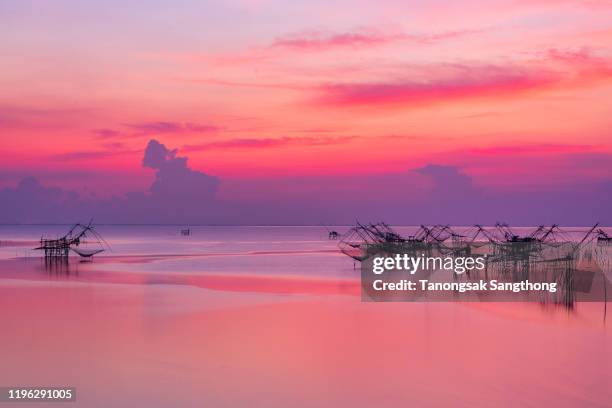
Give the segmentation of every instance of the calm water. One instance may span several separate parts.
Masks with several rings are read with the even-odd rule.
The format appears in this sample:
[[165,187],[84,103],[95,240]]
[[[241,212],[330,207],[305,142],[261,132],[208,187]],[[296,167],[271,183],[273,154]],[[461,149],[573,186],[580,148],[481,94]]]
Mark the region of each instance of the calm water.
[[[160,259],[145,265],[131,264],[131,271],[156,272],[177,271],[199,273],[246,273],[324,275],[344,274],[347,270],[352,271],[352,264],[337,252],[337,241],[327,240],[327,229],[320,227],[191,227],[191,236],[181,236],[179,227],[169,226],[103,226],[96,228],[112,248],[97,256],[111,258],[127,256],[194,255],[196,257],[177,257],[173,259]],[[46,237],[58,237],[66,232],[68,226],[0,226],[0,259],[19,257],[39,257],[40,253],[30,249],[42,235]]]
[[[351,260],[337,252],[337,242],[328,240],[325,227],[193,227],[191,236],[180,236],[179,227],[98,227],[112,248],[89,263],[72,257],[68,264],[46,264],[30,248],[41,235],[56,236],[64,234],[66,226],[0,226],[0,385],[69,385],[77,387],[77,406],[109,407],[226,406],[357,406],[582,406],[605,407],[612,399],[612,341],[601,303],[581,304],[573,310],[535,304],[360,303],[358,273]],[[574,233],[577,238],[585,228],[577,228]],[[413,228],[399,228],[407,235]]]

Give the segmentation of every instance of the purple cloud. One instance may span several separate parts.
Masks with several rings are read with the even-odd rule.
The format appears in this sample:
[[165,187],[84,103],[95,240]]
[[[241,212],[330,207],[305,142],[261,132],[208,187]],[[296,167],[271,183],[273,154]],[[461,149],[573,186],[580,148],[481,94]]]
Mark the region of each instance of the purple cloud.
[[321,88],[322,96],[318,102],[324,105],[347,105],[396,104],[419,105],[428,104],[460,99],[491,97],[497,98],[501,95],[513,95],[548,87],[559,82],[560,78],[550,73],[534,72],[518,68],[486,67],[455,67],[456,76],[421,82],[399,79],[391,82],[371,83],[352,83],[327,85]]
[[177,157],[177,150],[170,150],[164,145],[155,140],[150,140],[144,153],[143,166],[157,170],[156,178],[149,190],[156,200],[170,204],[178,205],[182,208],[194,206],[196,213],[203,210],[198,206],[211,200],[218,187],[219,182],[218,178],[189,168],[185,157]]
[[183,123],[179,122],[161,121],[156,121],[152,122],[130,123],[122,125],[129,130],[122,129],[120,130],[108,128],[102,128],[91,130],[97,139],[131,138],[169,134],[202,133],[213,133],[222,129],[216,126],[200,124],[188,122]]
[[410,72],[384,82],[336,83],[325,85],[320,88],[321,96],[317,102],[322,105],[354,106],[379,104],[386,105],[400,104],[407,105],[419,105],[475,98],[503,98],[535,91],[541,91],[608,81],[612,73],[612,64],[609,59],[596,56],[584,49],[577,51],[552,49],[538,56],[538,67],[532,61],[503,65],[433,64],[427,66],[404,67],[407,72],[413,69],[423,78],[430,78],[422,81],[414,81]]
[[113,138],[118,137],[122,135],[122,133],[112,129],[102,128],[100,129],[96,129],[92,131],[98,138],[102,139]]
[[25,178],[17,186],[0,190],[0,222],[71,222],[93,218],[100,223],[190,223],[233,225],[278,224],[352,224],[355,219],[379,221],[408,225],[427,223],[471,224],[475,223],[492,224],[499,220],[520,225],[555,223],[565,225],[588,225],[597,221],[612,226],[608,203],[612,200],[612,180],[608,178],[599,182],[579,180],[566,185],[537,191],[496,190],[480,186],[460,167],[431,164],[403,173],[381,175],[327,176],[268,179],[222,180],[189,167],[187,158],[179,156],[179,152],[151,139],[144,152],[142,166],[155,171],[155,178],[149,189],[110,199],[80,196],[74,192],[42,185],[34,178]]
[[161,121],[156,122],[149,122],[126,124],[125,126],[134,130],[141,134],[162,134],[185,133],[191,132],[195,133],[214,132],[219,130],[219,128],[215,126],[190,123],[169,122]]
[[304,146],[341,144],[357,138],[359,136],[343,136],[341,137],[291,137],[269,138],[237,138],[194,145],[185,145],[183,148],[184,151],[197,151],[219,149],[253,149],[275,147],[291,145]]

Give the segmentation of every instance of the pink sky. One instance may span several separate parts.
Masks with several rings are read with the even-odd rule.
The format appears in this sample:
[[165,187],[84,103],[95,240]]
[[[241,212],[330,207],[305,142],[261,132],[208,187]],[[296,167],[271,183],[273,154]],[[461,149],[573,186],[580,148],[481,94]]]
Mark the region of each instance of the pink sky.
[[294,2],[243,0],[214,3],[158,1],[127,5],[122,2],[36,1],[0,2],[2,68],[0,72],[0,187],[13,186],[24,176],[33,175],[44,184],[82,191],[85,186],[104,196],[147,190],[155,174],[141,165],[143,151],[151,138],[189,158],[189,167],[226,180],[262,179],[402,173],[432,163],[460,167],[476,184],[497,189],[524,189],[611,178],[612,56],[612,1],[594,0],[414,2],[398,1]]

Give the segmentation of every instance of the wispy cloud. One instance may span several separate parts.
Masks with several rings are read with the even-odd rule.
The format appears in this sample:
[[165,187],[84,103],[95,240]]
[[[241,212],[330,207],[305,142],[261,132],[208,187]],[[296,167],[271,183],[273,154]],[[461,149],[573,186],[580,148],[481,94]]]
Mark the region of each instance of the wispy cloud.
[[360,29],[351,31],[341,32],[307,31],[280,36],[273,41],[270,47],[314,51],[325,50],[335,48],[357,48],[368,47],[403,41],[424,44],[455,38],[478,32],[477,30],[468,30],[454,31],[426,34],[384,33],[377,30],[367,29]]
[[612,79],[612,64],[608,60],[591,55],[587,50],[573,51],[549,50],[534,61],[504,65],[435,64],[429,67],[430,74],[421,80],[399,78],[392,81],[381,82],[335,83],[322,86],[320,90],[321,95],[317,102],[323,105],[366,105],[379,104],[388,105],[399,104],[407,106],[443,102],[460,99],[489,97],[499,98],[556,88],[588,85]]
[[340,137],[291,137],[269,138],[236,138],[194,145],[185,145],[181,150],[187,152],[220,149],[257,149],[277,147],[292,145],[299,146],[315,146],[341,144],[359,138],[359,136],[342,136]]
[[151,122],[127,123],[123,125],[125,129],[115,129],[105,128],[95,129],[91,132],[98,138],[101,139],[122,138],[139,137],[166,134],[205,133],[213,133],[222,129],[216,126],[185,122],[187,123],[164,121],[154,121]]
[[163,121],[159,121],[155,122],[149,122],[125,124],[126,127],[133,129],[142,133],[150,134],[164,134],[181,133],[194,132],[192,133],[213,132],[219,130],[219,128],[215,126],[190,123],[169,122]]
[[558,82],[560,78],[551,73],[528,72],[519,68],[486,67],[471,67],[465,66],[458,71],[456,77],[425,81],[397,80],[391,82],[330,84],[321,87],[322,96],[319,100],[320,104],[337,105],[403,104],[412,105],[426,104],[458,99],[492,96],[498,97],[521,93],[546,87]]
[[496,146],[471,149],[467,152],[480,155],[491,155],[495,156],[504,155],[512,156],[517,155],[551,155],[577,153],[594,152],[601,151],[604,147],[595,145],[575,144],[571,145],[567,144],[524,144],[520,145],[514,145]]
[[130,153],[132,152],[130,151],[104,150],[94,151],[76,151],[70,152],[54,155],[50,157],[51,160],[62,161],[72,161],[87,160],[91,160],[114,157],[119,154]]
[[323,30],[306,30],[276,36],[270,43],[252,47],[241,51],[218,55],[189,54],[171,55],[165,54],[152,56],[158,58],[191,61],[201,61],[205,60],[217,66],[235,66],[265,63],[272,60],[288,58],[297,53],[324,53],[328,51],[362,51],[366,49],[395,44],[430,45],[487,31],[483,29],[470,29],[424,33],[411,33],[366,27],[343,31]]
[[53,155],[49,157],[50,160],[59,161],[83,161],[110,158],[120,155],[139,153],[141,150],[128,149],[121,143],[104,143],[101,148],[103,149],[95,150],[71,151],[64,153]]
[[116,130],[104,128],[99,128],[101,129],[95,129],[91,132],[98,137],[98,138],[103,139],[113,138],[121,136],[123,134],[121,132]]

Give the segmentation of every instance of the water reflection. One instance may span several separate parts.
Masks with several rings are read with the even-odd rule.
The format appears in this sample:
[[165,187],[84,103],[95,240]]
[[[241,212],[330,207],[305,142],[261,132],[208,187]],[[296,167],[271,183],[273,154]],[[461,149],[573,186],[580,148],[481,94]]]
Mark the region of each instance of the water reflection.
[[82,262],[77,260],[73,260],[68,257],[42,257],[41,262],[43,270],[46,271],[49,277],[58,278],[63,278],[78,277],[79,274],[78,265]]
[[[532,302],[561,307],[569,311],[574,310],[577,302],[602,302],[605,317],[612,253],[610,246],[603,246],[592,242],[586,245],[573,242],[505,242],[479,243],[475,245],[463,243],[460,249],[434,243],[413,242],[386,243],[362,247],[367,257],[362,264],[362,299],[374,301],[469,301],[492,302]],[[397,258],[398,254],[401,260],[406,255],[410,261],[421,261],[416,271],[407,266],[388,267],[385,273],[373,273],[373,259],[378,258]],[[468,260],[482,259],[481,267],[464,268]],[[381,282],[392,284],[386,290]],[[453,265],[463,265],[459,271]],[[436,283],[430,287],[429,282]]]
[[541,303],[559,305],[569,310],[574,309],[576,301],[600,301],[607,302],[608,273],[610,261],[610,253],[594,245],[578,246],[574,243],[539,244],[536,245],[522,243],[502,246],[496,244],[488,260],[484,274],[474,270],[466,276],[470,279],[496,279],[502,282],[515,283],[523,281],[536,282],[547,282],[556,284],[555,292],[545,291],[537,292],[537,300]]

